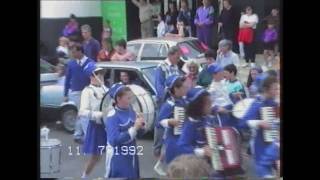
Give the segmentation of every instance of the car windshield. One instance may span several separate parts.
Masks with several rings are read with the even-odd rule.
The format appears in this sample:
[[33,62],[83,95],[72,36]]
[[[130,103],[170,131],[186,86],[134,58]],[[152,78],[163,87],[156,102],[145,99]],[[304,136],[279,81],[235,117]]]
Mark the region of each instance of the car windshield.
[[191,41],[187,41],[179,43],[178,46],[180,48],[182,55],[183,58],[187,60],[192,59],[198,58],[203,55],[203,53],[207,50],[207,46],[204,45],[204,44],[197,40],[193,40]]
[[143,68],[142,70],[143,74],[145,74],[148,79],[152,84],[154,87],[155,85],[155,72],[156,68],[155,67],[152,67],[148,68]]
[[40,73],[54,73],[55,71],[55,66],[46,61],[42,59],[40,59]]

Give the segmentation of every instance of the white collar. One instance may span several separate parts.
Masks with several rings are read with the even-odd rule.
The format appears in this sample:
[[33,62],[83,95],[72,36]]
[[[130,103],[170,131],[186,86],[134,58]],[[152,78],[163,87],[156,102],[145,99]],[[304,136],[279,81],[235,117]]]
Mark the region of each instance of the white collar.
[[[88,58],[88,57],[84,55],[80,60],[81,64],[82,66]],[[78,59],[77,62],[79,61]]]
[[199,120],[194,119],[191,117],[189,117],[189,120],[192,122],[199,122]]
[[166,58],[165,61],[169,66],[173,65],[169,59],[170,58]]

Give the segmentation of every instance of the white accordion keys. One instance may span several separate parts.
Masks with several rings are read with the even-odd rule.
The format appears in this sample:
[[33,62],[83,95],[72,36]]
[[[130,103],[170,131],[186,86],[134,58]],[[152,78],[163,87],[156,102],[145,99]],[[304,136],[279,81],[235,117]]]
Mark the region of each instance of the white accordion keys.
[[182,132],[182,128],[185,117],[185,109],[186,108],[182,107],[175,106],[174,109],[174,119],[179,120],[180,122],[178,126],[174,127],[174,135],[180,135]]
[[270,126],[271,128],[272,129],[264,130],[263,129],[263,133],[264,141],[267,142],[272,142],[276,139],[277,139],[279,135],[279,131],[277,125],[275,124],[279,123],[277,121],[275,109],[272,107],[263,107],[260,109],[262,120],[266,120]]

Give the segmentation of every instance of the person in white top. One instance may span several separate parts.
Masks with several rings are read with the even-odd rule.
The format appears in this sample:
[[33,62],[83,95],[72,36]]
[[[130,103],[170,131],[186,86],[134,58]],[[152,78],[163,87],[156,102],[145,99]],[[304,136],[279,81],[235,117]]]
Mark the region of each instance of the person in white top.
[[149,0],[140,0],[139,2],[136,0],[132,0],[132,3],[136,5],[139,9],[139,17],[141,25],[141,36],[142,38],[153,37],[153,29],[154,27],[152,19],[153,13],[153,7],[150,3]]
[[164,21],[164,16],[161,14],[158,15],[158,20],[159,22],[157,26],[157,37],[164,37],[167,32],[168,32],[168,28],[165,22]]
[[219,45],[219,48],[217,54],[218,54],[216,59],[216,63],[220,65],[223,68],[228,65],[230,64],[234,64],[237,68],[239,65],[239,58],[237,54],[232,51],[232,41],[225,39],[224,39],[220,41],[218,47]]
[[100,111],[100,105],[103,97],[107,90],[103,83],[104,82],[103,78],[105,73],[103,69],[96,67],[94,63],[90,63],[84,70],[85,74],[90,77],[90,85],[86,86],[83,90],[81,94],[81,98],[80,107],[78,115],[83,119],[82,123],[82,127],[85,133],[85,138],[83,146],[83,153],[88,156],[89,156],[85,165],[84,172],[83,170],[82,178],[86,178],[90,173],[94,167],[96,163],[100,160],[102,156],[102,152],[101,147],[106,145],[106,136],[105,127],[102,119],[104,115],[102,111]]
[[69,43],[69,39],[65,37],[63,37],[63,36],[59,38],[59,45],[56,49],[56,52],[58,56],[62,58],[66,58],[69,57],[69,51],[68,53]]
[[[253,13],[253,10],[251,6],[247,6],[245,9],[245,14],[242,14],[239,25],[240,30],[239,31],[239,35],[238,39],[239,43],[239,49],[241,58],[245,58],[246,62],[243,66],[243,67],[247,67],[250,60],[251,62],[251,66],[252,68],[255,64],[255,42],[254,44],[255,38],[255,30],[259,21],[257,15]],[[244,33],[242,35],[241,31],[242,32]]]

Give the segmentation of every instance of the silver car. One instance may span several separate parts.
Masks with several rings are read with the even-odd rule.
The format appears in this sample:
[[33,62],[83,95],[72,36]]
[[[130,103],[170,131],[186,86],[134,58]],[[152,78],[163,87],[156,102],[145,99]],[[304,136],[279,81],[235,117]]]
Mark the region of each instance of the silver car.
[[201,67],[206,63],[204,56],[204,52],[209,48],[202,43],[196,38],[190,37],[182,38],[164,37],[162,38],[150,38],[140,39],[128,41],[127,45],[127,49],[132,52],[137,56],[136,61],[154,61],[158,62],[163,60],[167,58],[168,51],[170,47],[174,46],[178,46],[181,51],[181,60],[179,66],[184,72],[188,72],[186,68],[185,63],[191,60],[194,60],[199,63]]
[[[136,102],[136,109],[144,115],[147,122],[147,131],[152,130],[153,124],[155,120],[157,106],[155,102],[155,79],[154,74],[158,63],[154,62],[102,62],[97,64],[97,66],[106,69],[104,77],[106,86],[109,87],[113,84],[120,81],[120,72],[125,71],[129,73],[132,84],[137,84],[131,86],[135,94],[137,94],[135,104]],[[42,66],[48,68],[43,68],[41,75],[41,88],[40,95],[41,115],[48,117],[48,110],[55,111],[52,113],[58,115],[57,119],[61,119],[64,128],[69,132],[73,133],[78,110],[73,102],[63,102],[63,95],[64,87],[63,83],[58,83],[60,78],[57,76],[59,75],[50,69],[54,69],[51,65],[44,61],[41,61]],[[108,98],[104,98],[101,107],[104,112],[110,107],[112,101]],[[135,86],[139,84],[139,87]]]

